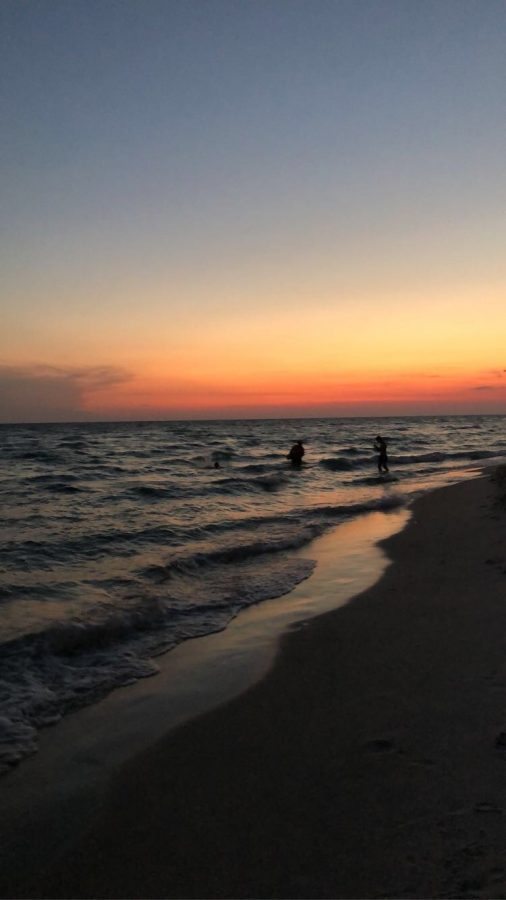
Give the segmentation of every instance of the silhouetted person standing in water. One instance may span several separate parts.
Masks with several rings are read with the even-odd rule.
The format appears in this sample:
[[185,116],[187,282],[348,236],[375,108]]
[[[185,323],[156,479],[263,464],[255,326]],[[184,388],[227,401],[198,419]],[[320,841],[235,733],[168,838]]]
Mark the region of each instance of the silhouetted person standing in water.
[[387,443],[379,434],[376,438],[374,445],[374,449],[378,451],[379,454],[378,459],[378,470],[380,474],[389,472],[387,452]]
[[297,441],[292,447],[288,454],[287,453],[287,458],[291,461],[292,465],[297,466],[301,466],[302,459],[305,453],[305,450],[301,441]]

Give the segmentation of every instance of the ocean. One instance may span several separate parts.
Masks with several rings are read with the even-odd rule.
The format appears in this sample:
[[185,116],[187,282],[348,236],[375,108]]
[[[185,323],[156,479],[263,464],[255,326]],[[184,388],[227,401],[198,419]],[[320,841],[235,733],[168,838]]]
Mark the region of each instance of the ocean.
[[[372,510],[391,510],[410,503],[420,492],[470,476],[480,463],[506,456],[506,416],[429,417],[109,423],[0,426],[0,495],[3,509],[0,548],[0,772],[36,750],[38,729],[56,722],[68,712],[101,699],[113,689],[157,673],[156,657],[185,640],[220,630],[245,607],[283,595],[312,574],[311,541],[326,530]],[[388,439],[390,475],[378,477],[373,441],[378,432]],[[302,467],[292,468],[285,455],[297,439],[303,440],[307,452]],[[292,552],[307,546],[307,555]]]

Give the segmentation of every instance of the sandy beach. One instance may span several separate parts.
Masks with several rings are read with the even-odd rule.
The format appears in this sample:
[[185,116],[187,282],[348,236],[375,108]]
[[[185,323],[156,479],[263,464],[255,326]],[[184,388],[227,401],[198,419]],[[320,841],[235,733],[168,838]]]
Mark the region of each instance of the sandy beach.
[[[339,609],[301,623],[286,634],[265,677],[226,704],[173,728],[121,765],[84,798],[54,812],[62,835],[61,852],[37,859],[37,813],[20,821],[17,838],[24,861],[16,865],[12,852],[2,870],[1,897],[215,898],[505,897],[506,884],[506,511],[498,501],[498,486],[487,475],[420,497],[407,528],[385,541],[384,550],[393,562],[376,584]],[[86,806],[86,828],[68,840],[75,819]],[[55,772],[48,771],[44,788],[50,792]]]

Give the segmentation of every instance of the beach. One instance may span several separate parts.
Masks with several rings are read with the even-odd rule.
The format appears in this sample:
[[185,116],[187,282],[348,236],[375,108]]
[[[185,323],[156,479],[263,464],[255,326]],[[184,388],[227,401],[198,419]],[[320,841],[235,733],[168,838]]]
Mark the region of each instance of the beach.
[[[55,802],[52,820],[47,811],[52,792],[57,796],[58,768],[35,762],[45,799],[44,819],[36,802],[28,814],[26,790],[34,788],[29,759],[16,770],[22,815],[16,817],[16,797],[4,778],[9,801],[2,836],[8,851],[2,868],[1,896],[24,897],[248,898],[387,897],[502,897],[506,892],[506,815],[506,511],[498,500],[498,486],[488,474],[426,494],[415,501],[408,526],[382,544],[391,563],[377,582],[337,610],[292,625],[255,682],[223,705],[169,728],[102,778],[99,770],[70,801]],[[52,852],[42,855],[37,846],[42,824],[55,835]],[[86,711],[75,714],[71,728],[77,734]],[[47,743],[58,742],[58,728],[46,732]]]

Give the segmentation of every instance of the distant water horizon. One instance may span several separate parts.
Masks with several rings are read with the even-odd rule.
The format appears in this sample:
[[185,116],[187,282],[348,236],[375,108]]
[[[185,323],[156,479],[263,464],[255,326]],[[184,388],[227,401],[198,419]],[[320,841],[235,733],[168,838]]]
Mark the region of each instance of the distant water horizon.
[[[174,420],[121,422],[24,423],[0,425],[0,496],[4,513],[0,528],[0,771],[36,749],[39,728],[56,722],[67,712],[98,700],[116,687],[156,673],[156,657],[188,639],[223,629],[243,608],[276,597],[283,597],[314,571],[310,542],[322,533],[369,511],[399,509],[424,491],[469,477],[478,465],[506,457],[506,415],[373,416]],[[378,432],[388,439],[390,475],[379,477],[373,443]],[[294,469],[285,458],[291,444],[301,438],[307,448],[303,466]]]
[[0,421],[0,427],[22,426],[83,425],[105,425],[166,424],[214,422],[281,422],[285,421],[322,420],[343,421],[359,419],[373,420],[428,419],[440,418],[444,419],[459,418],[502,418],[506,417],[506,412],[476,413],[468,412],[464,413],[456,412],[454,413],[423,413],[381,414],[369,415],[365,414],[333,415],[322,415],[318,414],[310,415],[240,416],[222,417],[224,416],[208,417],[191,416],[174,418],[108,418],[89,418],[34,421]]

